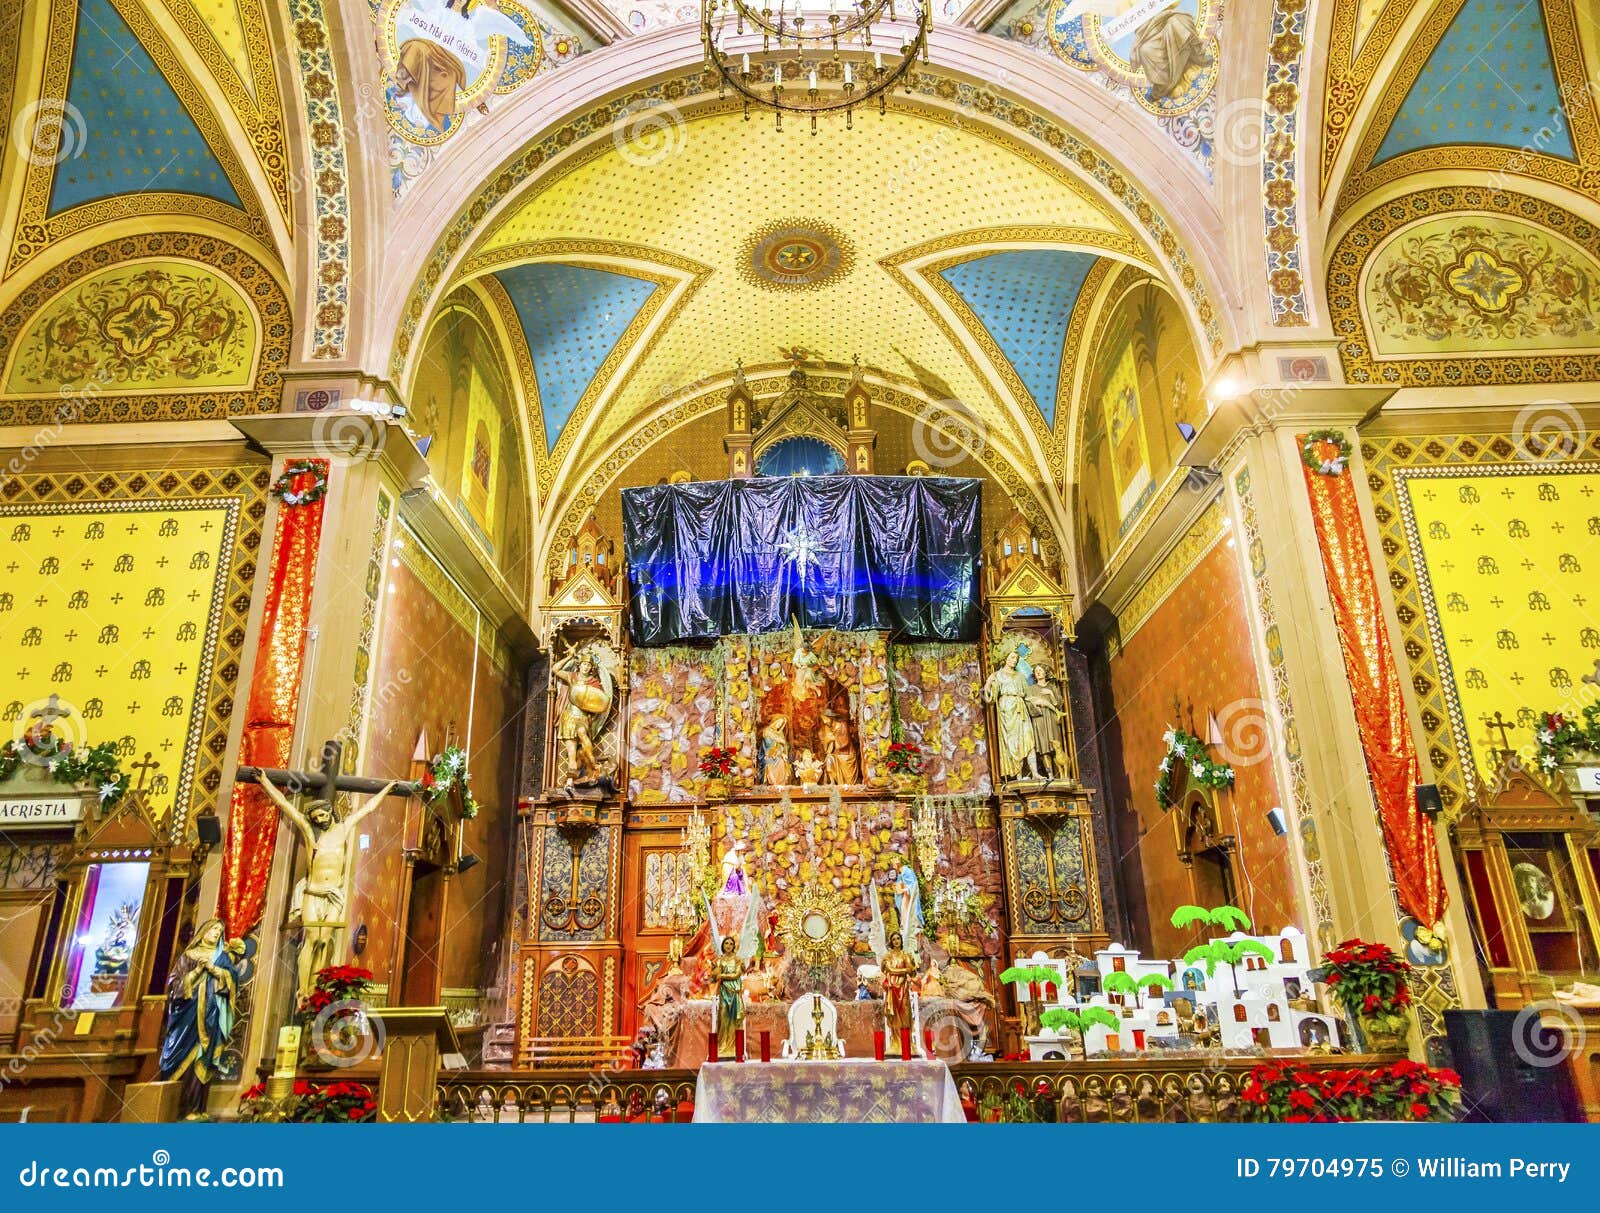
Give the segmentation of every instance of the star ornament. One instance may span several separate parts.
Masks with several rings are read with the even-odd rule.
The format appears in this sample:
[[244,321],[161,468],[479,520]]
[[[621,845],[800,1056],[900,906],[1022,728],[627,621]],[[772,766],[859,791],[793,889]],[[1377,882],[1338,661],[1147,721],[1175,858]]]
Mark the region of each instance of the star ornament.
[[778,547],[788,562],[794,565],[804,584],[810,567],[820,568],[820,559],[821,545],[816,535],[800,526],[790,531]]

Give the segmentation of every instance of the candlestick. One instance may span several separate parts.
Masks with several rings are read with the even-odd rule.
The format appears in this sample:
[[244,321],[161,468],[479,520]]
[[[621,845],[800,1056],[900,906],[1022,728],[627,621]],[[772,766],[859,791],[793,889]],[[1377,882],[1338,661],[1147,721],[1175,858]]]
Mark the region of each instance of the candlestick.
[[809,74],[808,86],[810,91],[816,92],[817,88],[817,73],[815,69],[812,69]]
[[743,74],[747,76],[750,70],[750,57],[748,53],[744,53],[742,59],[742,68]]
[[[847,61],[844,66],[844,83],[847,87],[853,83],[852,70],[852,65]],[[854,823],[852,820],[852,832],[854,835]]]

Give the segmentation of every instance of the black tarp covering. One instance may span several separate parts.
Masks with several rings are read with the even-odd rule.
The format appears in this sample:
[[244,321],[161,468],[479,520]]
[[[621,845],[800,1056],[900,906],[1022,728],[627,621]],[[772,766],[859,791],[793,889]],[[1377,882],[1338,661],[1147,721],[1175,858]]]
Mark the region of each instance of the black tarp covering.
[[782,629],[796,616],[806,628],[892,631],[909,640],[973,640],[978,635],[977,586],[980,550],[980,481],[975,479],[842,475],[821,477],[760,478],[622,489],[624,543],[630,587],[630,631],[635,644],[644,646]]

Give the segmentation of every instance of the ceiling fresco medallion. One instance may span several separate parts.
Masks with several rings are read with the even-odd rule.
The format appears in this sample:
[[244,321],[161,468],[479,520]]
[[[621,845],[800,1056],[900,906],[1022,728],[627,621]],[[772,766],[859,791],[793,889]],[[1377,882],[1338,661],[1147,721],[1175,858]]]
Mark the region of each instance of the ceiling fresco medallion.
[[820,286],[849,272],[854,262],[854,248],[838,230],[827,224],[811,221],[783,221],[767,225],[756,232],[746,243],[740,266],[741,275],[754,284],[773,289],[807,289]]

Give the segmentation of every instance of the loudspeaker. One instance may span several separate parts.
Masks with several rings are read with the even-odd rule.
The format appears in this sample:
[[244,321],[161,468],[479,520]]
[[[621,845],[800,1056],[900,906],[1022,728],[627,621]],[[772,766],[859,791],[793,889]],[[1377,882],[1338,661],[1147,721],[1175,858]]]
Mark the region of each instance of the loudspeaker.
[[1274,806],[1266,815],[1269,823],[1275,835],[1281,837],[1288,833],[1285,815],[1281,807]]
[[1482,1010],[1446,1010],[1444,1016],[1450,1051],[1463,1084],[1462,1120],[1477,1123],[1571,1122],[1582,1120],[1560,1034],[1540,1024],[1537,1010],[1522,1011]]
[[1415,794],[1417,807],[1420,812],[1428,816],[1436,816],[1442,812],[1442,800],[1436,784],[1420,784],[1415,786]]
[[213,813],[202,813],[195,818],[195,823],[198,841],[202,844],[212,846],[219,844],[222,840],[222,830],[219,818]]

